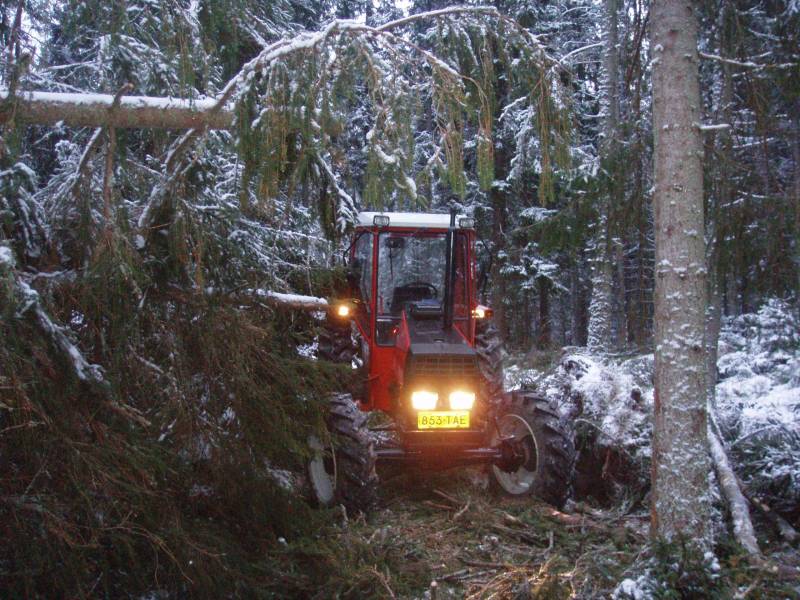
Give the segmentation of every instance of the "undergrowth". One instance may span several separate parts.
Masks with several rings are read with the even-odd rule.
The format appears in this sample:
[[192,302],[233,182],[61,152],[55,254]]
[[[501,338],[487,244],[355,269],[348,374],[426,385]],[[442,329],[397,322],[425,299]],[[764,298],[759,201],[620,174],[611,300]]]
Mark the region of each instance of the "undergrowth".
[[117,597],[156,593],[212,597],[230,594],[256,596],[275,575],[266,553],[280,536],[310,533],[322,517],[310,511],[303,499],[286,488],[285,470],[298,471],[306,455],[303,439],[323,426],[317,401],[337,385],[341,371],[298,356],[296,345],[309,342],[308,326],[299,319],[254,302],[216,299],[198,290],[155,282],[152,272],[125,243],[110,234],[94,248],[89,267],[76,277],[34,279],[44,306],[56,322],[63,324],[87,360],[103,367],[104,383],[98,386],[82,380],[13,290],[13,274],[5,274],[0,302],[0,528],[0,587],[7,597]]
[[530,498],[512,498],[491,494],[475,483],[481,479],[474,470],[453,469],[440,473],[412,473],[384,479],[382,508],[369,516],[350,517],[337,508],[325,512],[327,525],[311,534],[289,537],[269,551],[275,573],[268,592],[278,598],[347,599],[423,598],[516,599],[554,600],[571,598],[590,599],[691,599],[747,597],[778,599],[796,597],[795,583],[771,572],[779,558],[774,558],[761,566],[752,565],[743,551],[727,538],[720,540],[713,554],[703,554],[687,543],[652,544],[647,534],[647,513],[623,515],[580,505],[565,524],[564,515]]

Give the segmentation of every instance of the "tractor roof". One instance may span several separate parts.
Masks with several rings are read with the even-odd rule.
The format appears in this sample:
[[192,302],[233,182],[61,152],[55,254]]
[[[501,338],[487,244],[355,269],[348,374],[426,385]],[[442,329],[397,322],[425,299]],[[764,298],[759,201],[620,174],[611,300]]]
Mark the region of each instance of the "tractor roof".
[[[384,216],[389,218],[389,222],[388,227],[408,227],[417,228],[448,229],[450,222],[450,215],[446,214],[424,213],[388,212],[360,212],[357,216],[356,225],[360,227],[371,227],[375,226],[374,218],[377,216]],[[462,219],[468,219],[467,215],[459,214],[456,218],[457,227],[462,227],[461,222]],[[469,217],[470,225],[463,225],[469,228],[474,228],[474,221]]]

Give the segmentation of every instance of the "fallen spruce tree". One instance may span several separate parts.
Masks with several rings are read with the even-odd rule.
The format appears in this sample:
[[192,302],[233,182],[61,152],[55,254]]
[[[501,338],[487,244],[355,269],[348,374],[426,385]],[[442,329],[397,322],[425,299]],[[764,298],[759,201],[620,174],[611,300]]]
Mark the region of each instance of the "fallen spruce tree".
[[[464,188],[464,130],[474,134],[485,185],[491,184],[491,107],[478,86],[490,55],[477,45],[489,36],[514,55],[521,74],[510,81],[519,91],[516,108],[550,105],[555,119],[559,68],[532,35],[491,8],[460,8],[415,15],[378,26],[336,20],[319,32],[287,31],[251,45],[235,59],[233,73],[211,64],[213,80],[205,82],[211,100],[194,101],[146,95],[139,80],[130,85],[99,56],[85,62],[90,76],[54,82],[56,89],[88,88],[103,80],[106,94],[30,92],[22,63],[15,64],[0,100],[0,250],[2,258],[0,344],[0,520],[5,543],[0,551],[0,587],[16,596],[251,595],[283,577],[264,550],[284,535],[309,533],[328,515],[311,512],[286,475],[302,469],[309,433],[322,433],[318,400],[345,384],[351,371],[309,360],[315,340],[315,312],[326,308],[325,298],[335,294],[334,276],[316,273],[315,265],[329,265],[340,235],[352,222],[355,209],[345,157],[351,141],[341,134],[350,115],[368,98],[370,115],[369,173],[357,174],[369,203],[386,194],[414,201],[412,114],[423,110],[418,95],[431,99],[425,115],[436,124],[424,177],[434,184],[447,180],[457,191]],[[459,42],[441,45],[442,57],[411,43],[400,32],[423,19],[444,20]],[[157,60],[158,80],[179,81],[178,69]],[[145,33],[157,39],[166,23],[158,21]],[[87,9],[81,4],[62,15],[66,19]],[[464,64],[464,44],[477,61]],[[90,131],[64,131],[72,126],[89,126]],[[42,147],[32,138],[46,132]],[[191,127],[174,137],[169,130]]]

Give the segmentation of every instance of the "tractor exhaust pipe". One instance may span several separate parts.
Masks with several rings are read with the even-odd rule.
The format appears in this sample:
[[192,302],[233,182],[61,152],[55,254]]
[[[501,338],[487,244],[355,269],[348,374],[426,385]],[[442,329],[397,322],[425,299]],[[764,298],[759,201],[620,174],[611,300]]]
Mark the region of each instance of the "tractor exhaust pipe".
[[453,293],[455,281],[456,260],[455,251],[456,250],[455,237],[457,210],[454,206],[450,211],[450,224],[446,239],[446,258],[445,271],[444,304],[443,331],[450,331],[453,325],[454,297]]

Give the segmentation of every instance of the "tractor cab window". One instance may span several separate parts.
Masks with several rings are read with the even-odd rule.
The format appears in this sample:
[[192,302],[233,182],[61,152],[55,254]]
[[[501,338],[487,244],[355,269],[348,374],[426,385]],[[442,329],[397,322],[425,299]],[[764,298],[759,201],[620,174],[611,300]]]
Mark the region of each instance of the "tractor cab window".
[[399,317],[408,302],[424,300],[441,304],[443,297],[446,254],[445,234],[415,234],[380,234],[379,239],[379,257],[377,311],[378,315],[389,315]]
[[[410,303],[422,303],[441,310],[444,296],[446,261],[446,233],[421,232],[408,233],[392,232],[379,234],[377,295],[376,300],[377,323],[376,340],[382,345],[393,345],[397,325],[403,312]],[[460,308],[466,304],[465,275],[465,240],[463,235],[456,235],[456,284],[454,290],[456,319],[459,315]]]
[[351,269],[355,278],[354,284],[357,284],[360,297],[366,307],[369,307],[371,299],[372,275],[372,233],[362,233],[356,242]]

